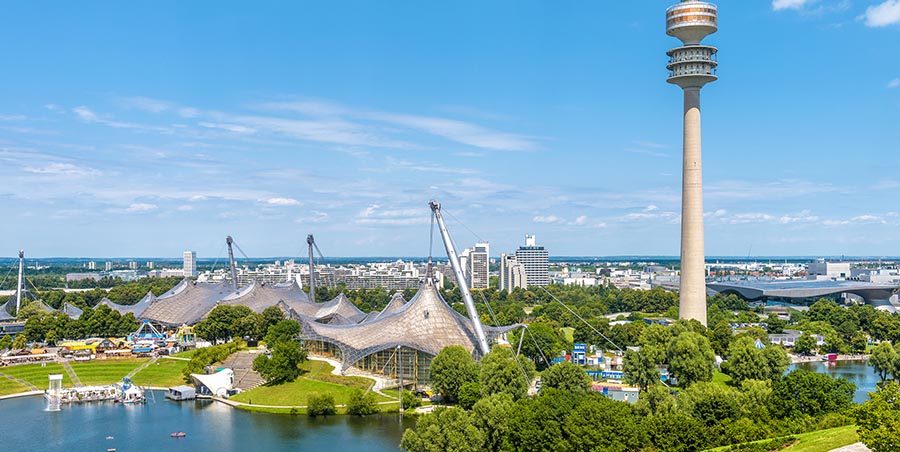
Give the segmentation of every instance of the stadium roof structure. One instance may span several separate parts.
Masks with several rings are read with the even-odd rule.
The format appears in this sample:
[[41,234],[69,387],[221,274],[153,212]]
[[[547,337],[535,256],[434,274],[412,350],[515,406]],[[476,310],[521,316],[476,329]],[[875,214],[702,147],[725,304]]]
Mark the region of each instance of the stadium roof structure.
[[213,309],[220,300],[233,292],[230,285],[226,282],[212,283],[202,283],[188,279],[184,279],[172,289],[161,295],[144,310],[139,317],[166,326],[180,326],[184,324],[193,324],[199,321]]
[[131,313],[137,318],[139,318],[147,308],[155,302],[156,298],[151,291],[149,291],[143,298],[133,305],[123,305],[115,303],[105,297],[97,305],[105,305],[123,315]]
[[[480,353],[472,321],[451,308],[443,299],[429,277],[412,299],[393,312],[368,322],[348,325],[323,324],[294,311],[289,312],[290,317],[302,324],[301,340],[318,341],[334,344],[341,350],[342,372],[364,357],[368,355],[400,346],[421,351],[436,356],[445,346],[460,345],[473,354]],[[518,324],[502,327],[484,327],[488,339],[492,340],[505,333],[523,326]]]
[[79,319],[84,311],[76,306],[66,301],[60,309],[60,311],[64,313],[72,319]]
[[14,296],[0,306],[0,321],[9,321],[16,320],[16,316],[14,314],[15,305],[15,301]]
[[359,323],[375,321],[393,314],[402,309],[406,302],[401,292],[396,292],[391,298],[387,305],[380,311],[372,311]]
[[246,306],[258,313],[271,306],[278,306],[279,302],[284,302],[287,306],[302,310],[305,305],[313,305],[308,296],[297,283],[273,285],[262,282],[253,281],[252,283],[223,297],[219,302],[220,304],[239,305]]
[[721,281],[707,283],[708,289],[723,294],[735,294],[749,301],[769,300],[773,299],[791,301],[802,303],[808,301],[814,301],[820,298],[838,295],[846,293],[858,296],[868,303],[878,306],[882,305],[900,290],[900,286],[895,285],[846,280],[773,280],[762,279],[756,280]]

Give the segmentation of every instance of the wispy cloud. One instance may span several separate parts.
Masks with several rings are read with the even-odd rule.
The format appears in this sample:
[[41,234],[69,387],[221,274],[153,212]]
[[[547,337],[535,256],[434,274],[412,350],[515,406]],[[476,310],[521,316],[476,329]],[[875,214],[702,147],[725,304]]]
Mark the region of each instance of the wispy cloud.
[[900,87],[900,78],[895,78],[888,83],[887,86],[888,89],[892,89]]
[[60,163],[51,163],[42,167],[25,167],[24,171],[35,174],[77,177],[95,177],[101,174],[99,170],[89,167],[76,165],[68,163]]
[[299,201],[292,198],[278,197],[275,197],[264,200],[264,203],[271,206],[299,206],[303,204]]
[[560,218],[554,215],[548,215],[546,216],[541,215],[532,217],[535,223],[550,224],[559,223],[565,221]]
[[78,118],[87,123],[99,123],[113,128],[142,130],[146,131],[165,132],[171,132],[171,128],[167,127],[155,126],[111,120],[100,116],[86,106],[79,106],[72,109],[72,111]]
[[882,27],[900,23],[900,0],[887,0],[882,3],[868,7],[862,17],[866,26],[873,27]]
[[125,209],[125,212],[132,213],[136,213],[147,212],[155,210],[159,207],[155,204],[143,203],[133,203]]
[[794,10],[800,9],[807,5],[811,4],[816,0],[772,0],[772,9],[776,11],[787,10],[793,9]]

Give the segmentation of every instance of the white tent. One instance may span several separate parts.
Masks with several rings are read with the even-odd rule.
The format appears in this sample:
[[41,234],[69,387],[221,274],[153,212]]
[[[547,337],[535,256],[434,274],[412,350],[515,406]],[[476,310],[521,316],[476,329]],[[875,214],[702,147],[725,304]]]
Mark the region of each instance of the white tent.
[[191,378],[197,389],[199,394],[212,395],[223,397],[227,396],[229,391],[233,390],[234,376],[233,370],[229,369],[224,369],[216,373],[208,375],[204,374],[191,374]]

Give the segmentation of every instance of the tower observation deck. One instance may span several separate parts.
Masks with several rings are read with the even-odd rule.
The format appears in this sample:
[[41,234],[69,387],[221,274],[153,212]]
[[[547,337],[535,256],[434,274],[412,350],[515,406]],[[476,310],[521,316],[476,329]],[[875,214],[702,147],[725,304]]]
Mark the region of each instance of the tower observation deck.
[[718,50],[714,47],[702,45],[701,40],[718,30],[718,8],[713,4],[698,0],[683,0],[676,5],[669,7],[666,12],[666,33],[682,41],[682,46],[667,51],[669,76],[667,81],[682,88],[684,92],[684,113],[681,248],[681,271],[679,295],[679,317],[698,320],[705,325],[707,310],[706,299],[701,150],[700,91],[706,84],[717,80],[716,70],[718,65],[716,55]]

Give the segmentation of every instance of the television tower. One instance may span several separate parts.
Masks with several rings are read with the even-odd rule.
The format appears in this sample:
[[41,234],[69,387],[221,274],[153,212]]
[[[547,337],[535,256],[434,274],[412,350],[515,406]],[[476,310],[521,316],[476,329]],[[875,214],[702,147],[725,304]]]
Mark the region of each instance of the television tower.
[[683,0],[676,5],[669,7],[666,12],[666,33],[682,41],[683,45],[668,51],[669,60],[667,67],[669,74],[668,82],[683,88],[684,98],[683,172],[682,199],[680,300],[679,318],[695,319],[706,325],[707,318],[702,186],[700,89],[706,84],[717,80],[716,69],[718,64],[716,58],[717,48],[700,44],[705,37],[717,31],[717,6],[700,0]]

